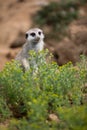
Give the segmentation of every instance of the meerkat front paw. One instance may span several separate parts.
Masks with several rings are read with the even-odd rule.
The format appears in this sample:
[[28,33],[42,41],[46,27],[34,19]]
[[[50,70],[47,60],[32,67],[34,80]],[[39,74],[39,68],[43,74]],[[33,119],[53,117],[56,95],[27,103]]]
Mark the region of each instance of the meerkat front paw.
[[23,60],[22,58],[22,64],[25,70],[26,71],[30,69],[29,61],[28,60],[24,58]]

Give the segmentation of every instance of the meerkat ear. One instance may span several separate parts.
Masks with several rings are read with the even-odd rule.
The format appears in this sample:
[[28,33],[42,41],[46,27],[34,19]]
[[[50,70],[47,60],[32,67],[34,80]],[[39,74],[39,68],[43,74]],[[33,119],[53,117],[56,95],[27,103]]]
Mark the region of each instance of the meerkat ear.
[[28,38],[28,34],[26,32],[25,36],[26,40]]

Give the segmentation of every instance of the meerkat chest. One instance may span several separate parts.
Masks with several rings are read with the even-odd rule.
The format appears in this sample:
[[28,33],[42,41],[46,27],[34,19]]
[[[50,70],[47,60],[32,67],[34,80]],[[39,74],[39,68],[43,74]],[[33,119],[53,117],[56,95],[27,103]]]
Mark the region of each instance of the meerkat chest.
[[44,46],[44,42],[42,41],[43,42],[39,42],[39,43],[35,45],[34,43],[34,45],[32,44],[31,50],[33,50],[37,52],[38,51],[39,51],[43,50]]
[[30,44],[26,43],[24,46],[22,52],[23,57],[24,57],[28,58],[29,56],[29,51],[33,50],[37,52],[40,51],[42,51],[44,47],[44,42],[42,41],[36,44],[34,43],[28,43]]

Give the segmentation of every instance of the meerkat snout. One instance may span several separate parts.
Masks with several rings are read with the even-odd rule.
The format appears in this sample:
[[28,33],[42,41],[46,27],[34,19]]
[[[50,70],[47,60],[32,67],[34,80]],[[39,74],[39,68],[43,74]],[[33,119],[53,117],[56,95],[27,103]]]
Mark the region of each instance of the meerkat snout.
[[[26,40],[26,43],[24,44],[22,49],[18,54],[15,59],[19,61],[25,70],[28,70],[30,68],[30,64],[28,58],[29,60],[29,51],[32,50],[37,51],[35,52],[42,51],[44,47],[44,35],[42,30],[38,28],[32,28],[34,29],[30,29],[30,30],[26,32],[25,36]],[[33,63],[35,63],[34,61]]]

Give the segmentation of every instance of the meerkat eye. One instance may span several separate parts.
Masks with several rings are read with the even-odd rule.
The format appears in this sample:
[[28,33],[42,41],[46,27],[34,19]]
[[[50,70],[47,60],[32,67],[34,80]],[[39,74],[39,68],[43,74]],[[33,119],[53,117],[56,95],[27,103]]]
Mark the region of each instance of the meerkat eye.
[[28,37],[28,34],[26,32],[25,36],[27,40]]
[[41,35],[41,32],[39,30],[38,34]]
[[34,32],[29,34],[32,36],[33,38],[36,34]]

